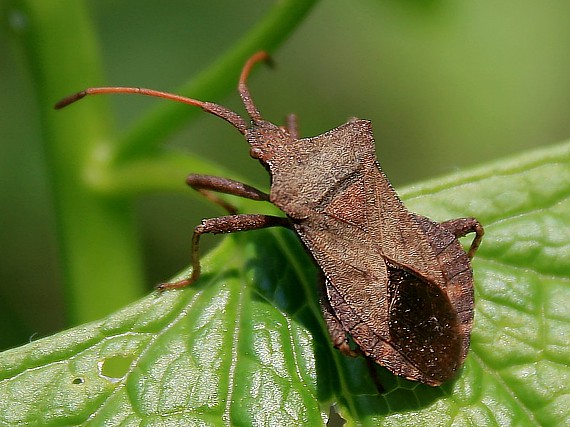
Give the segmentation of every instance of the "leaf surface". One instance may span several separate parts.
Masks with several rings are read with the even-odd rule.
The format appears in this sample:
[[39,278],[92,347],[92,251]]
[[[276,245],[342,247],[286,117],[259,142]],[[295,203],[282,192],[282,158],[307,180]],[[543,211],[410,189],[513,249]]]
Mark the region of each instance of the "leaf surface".
[[247,425],[324,425],[332,402],[349,425],[570,425],[570,161],[570,144],[564,144],[427,183],[401,192],[409,209],[437,220],[474,215],[484,224],[487,233],[473,263],[476,291],[476,313],[470,354],[457,379],[435,388],[397,378],[379,366],[377,372],[387,393],[378,395],[363,359],[350,359],[332,349],[317,305],[316,270],[294,235],[288,230],[254,231],[224,238],[220,245],[203,260],[204,274],[196,284],[184,290],[155,293],[98,322],[87,324],[3,353],[0,358],[0,422],[4,425]]

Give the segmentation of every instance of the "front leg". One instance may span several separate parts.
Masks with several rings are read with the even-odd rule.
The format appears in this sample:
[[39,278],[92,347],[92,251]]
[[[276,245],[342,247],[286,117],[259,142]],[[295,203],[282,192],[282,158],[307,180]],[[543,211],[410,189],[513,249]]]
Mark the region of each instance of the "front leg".
[[230,215],[234,215],[238,212],[234,206],[226,202],[212,192],[218,192],[258,201],[269,201],[269,195],[246,184],[230,179],[214,176],[206,175],[192,174],[187,177],[186,182],[192,188],[197,191],[209,200],[224,208]]
[[200,236],[207,233],[214,234],[231,233],[241,231],[246,231],[278,226],[291,228],[291,223],[288,218],[257,214],[242,214],[238,215],[232,215],[215,218],[205,219],[195,228],[192,239],[191,255],[192,271],[191,276],[187,279],[171,283],[163,283],[157,286],[158,290],[163,291],[169,289],[176,289],[185,287],[191,284],[198,279],[201,270],[199,256],[199,244]]

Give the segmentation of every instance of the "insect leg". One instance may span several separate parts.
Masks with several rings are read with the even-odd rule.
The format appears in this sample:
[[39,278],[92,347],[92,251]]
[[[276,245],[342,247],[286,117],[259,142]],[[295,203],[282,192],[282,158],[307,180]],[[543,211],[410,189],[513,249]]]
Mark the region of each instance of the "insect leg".
[[214,176],[206,175],[192,174],[187,177],[186,182],[192,188],[197,191],[209,200],[225,209],[231,215],[237,214],[237,210],[234,206],[212,193],[214,192],[223,193],[245,198],[260,201],[269,201],[269,195],[246,184],[230,179]]
[[319,272],[319,286],[320,296],[319,301],[321,309],[333,346],[346,355],[352,357],[356,357],[363,354],[358,350],[360,349],[354,350],[350,347],[347,334],[340,321],[334,312],[326,294],[326,284],[325,286],[326,279],[323,273]]
[[453,234],[458,238],[463,237],[470,233],[475,233],[475,236],[471,244],[468,254],[469,258],[472,259],[482,240],[484,234],[484,230],[481,224],[474,218],[459,218],[442,222],[439,224]]
[[297,118],[295,114],[289,114],[286,118],[286,126],[291,138],[295,140],[299,138],[298,126],[297,122]]
[[366,356],[362,350],[358,347],[354,349],[351,348],[348,340],[348,336],[341,323],[334,312],[326,294],[326,279],[322,271],[319,274],[319,290],[320,296],[319,300],[322,312],[333,346],[346,356],[353,357],[363,356],[365,360],[373,382],[378,392],[382,394],[385,390],[380,381],[376,368],[376,362],[371,358]]
[[176,289],[186,287],[198,279],[201,270],[199,256],[199,241],[202,234],[218,234],[252,230],[278,226],[290,228],[291,224],[289,218],[257,214],[239,214],[207,219],[202,220],[201,224],[195,227],[192,239],[191,254],[192,272],[189,278],[177,282],[169,283],[163,283],[157,286],[158,290]]

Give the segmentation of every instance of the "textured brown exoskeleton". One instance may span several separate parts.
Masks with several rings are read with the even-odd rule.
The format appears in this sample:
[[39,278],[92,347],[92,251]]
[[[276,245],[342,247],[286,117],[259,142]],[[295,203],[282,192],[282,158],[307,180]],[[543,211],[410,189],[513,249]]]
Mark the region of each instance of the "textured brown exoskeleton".
[[[260,51],[245,64],[239,83],[239,92],[251,121],[247,122],[237,114],[219,105],[147,89],[135,88],[91,88],[60,101],[55,108],[61,108],[89,94],[108,93],[135,93],[171,99],[197,106],[226,120],[244,135],[250,145],[250,155],[261,162],[271,176],[270,195],[234,180],[204,175],[190,175],[186,181],[189,185],[229,211],[230,215],[204,220],[195,229],[192,242],[192,274],[187,280],[159,285],[160,290],[185,287],[195,281],[200,273],[198,246],[200,236],[205,233],[228,233],[277,226],[294,229],[323,272],[321,307],[335,347],[350,355],[363,354],[398,375],[434,386],[452,378],[466,357],[473,320],[473,280],[470,262],[483,236],[483,227],[474,218],[463,218],[438,223],[407,210],[377,163],[370,121],[356,119],[316,137],[299,139],[294,115],[289,117],[285,128],[263,120],[251,98],[246,81],[252,66],[268,56]],[[235,209],[211,193],[219,192],[272,203],[285,213],[286,217],[251,214],[236,214]],[[476,233],[467,254],[457,239],[470,233]],[[351,350],[347,336],[351,337],[359,348]]]

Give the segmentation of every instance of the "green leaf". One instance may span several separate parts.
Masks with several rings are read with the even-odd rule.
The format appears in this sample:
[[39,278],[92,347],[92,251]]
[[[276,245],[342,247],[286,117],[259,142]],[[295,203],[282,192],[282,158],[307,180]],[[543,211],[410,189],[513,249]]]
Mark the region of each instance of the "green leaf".
[[402,192],[409,209],[439,220],[474,215],[485,225],[486,235],[473,263],[476,286],[476,313],[470,354],[458,378],[436,389],[398,378],[381,368],[376,369],[387,393],[378,395],[363,359],[350,359],[332,349],[317,305],[316,269],[293,234],[287,230],[265,230],[229,236],[203,262],[204,274],[196,284],[184,290],[155,293],[105,319],[61,333],[3,353],[0,359],[0,421],[5,425],[318,425],[326,422],[331,403],[349,425],[568,425],[570,421],[570,210],[570,143],[434,181]]

